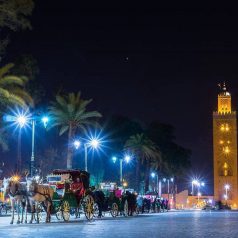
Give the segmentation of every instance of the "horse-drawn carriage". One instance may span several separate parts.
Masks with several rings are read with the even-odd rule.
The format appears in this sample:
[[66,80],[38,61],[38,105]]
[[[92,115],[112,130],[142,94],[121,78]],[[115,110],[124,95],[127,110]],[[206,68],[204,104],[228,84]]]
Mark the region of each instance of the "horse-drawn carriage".
[[95,191],[94,190],[94,195],[95,201],[94,210],[95,216],[101,216],[106,213],[110,213],[112,217],[115,217],[119,215],[127,216],[131,214],[132,214],[132,210],[134,210],[134,206],[136,203],[136,199],[134,202],[132,193],[125,192],[123,188],[118,188],[116,184],[114,183],[101,183],[100,185],[100,189]]
[[94,210],[94,200],[89,189],[89,173],[84,171],[76,170],[54,170],[53,173],[47,176],[47,181],[51,188],[53,188],[54,192],[52,200],[52,205],[51,213],[56,215],[57,219],[63,218],[64,221],[69,221],[70,216],[74,215],[76,219],[80,214],[84,213],[86,218],[89,220],[93,220]]

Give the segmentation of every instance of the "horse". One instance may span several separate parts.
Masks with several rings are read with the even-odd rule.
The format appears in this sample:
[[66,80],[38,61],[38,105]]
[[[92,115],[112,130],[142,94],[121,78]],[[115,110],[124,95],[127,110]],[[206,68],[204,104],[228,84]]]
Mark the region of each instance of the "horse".
[[27,192],[29,201],[31,208],[31,216],[30,223],[32,223],[33,219],[34,213],[36,210],[37,219],[36,219],[38,224],[39,222],[39,204],[44,204],[47,215],[46,218],[46,223],[50,222],[51,216],[50,217],[52,205],[52,200],[54,192],[54,190],[48,185],[40,184],[39,185],[35,179],[27,179]]
[[[16,204],[17,211],[18,221],[17,219],[17,224],[23,223],[24,212],[25,210],[25,223],[27,223],[27,193],[26,184],[24,183],[19,182],[17,179],[11,178],[6,179],[4,178],[3,182],[4,194],[9,196],[11,204],[12,215],[10,224],[13,224],[14,222],[15,210],[15,206]],[[22,207],[21,216],[21,220],[20,217],[20,206]]]

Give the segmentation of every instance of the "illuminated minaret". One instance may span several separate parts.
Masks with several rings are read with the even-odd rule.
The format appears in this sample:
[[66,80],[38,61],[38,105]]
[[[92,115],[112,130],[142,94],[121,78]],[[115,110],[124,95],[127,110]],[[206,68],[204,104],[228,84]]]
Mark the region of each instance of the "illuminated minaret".
[[238,206],[238,188],[237,165],[237,124],[236,111],[232,111],[231,96],[229,92],[227,91],[225,83],[224,83],[218,96],[218,107],[217,111],[213,112],[213,139],[214,173],[214,199],[217,201],[222,201],[222,203],[227,204],[235,208]]

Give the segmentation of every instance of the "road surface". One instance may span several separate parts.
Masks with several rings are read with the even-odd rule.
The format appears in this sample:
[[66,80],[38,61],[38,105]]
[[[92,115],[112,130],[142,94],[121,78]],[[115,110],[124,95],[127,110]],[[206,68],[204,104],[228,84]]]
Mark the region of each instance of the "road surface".
[[120,217],[115,219],[107,217],[100,219],[96,219],[92,222],[88,222],[84,220],[73,220],[68,223],[59,222],[53,219],[52,223],[48,224],[43,223],[39,224],[31,224],[9,225],[10,217],[0,217],[0,237],[12,237],[26,237],[43,238],[47,237],[54,238],[61,238],[65,237],[70,238],[76,237],[89,238],[105,237],[120,238],[140,237],[155,238],[202,238],[206,237],[225,238],[225,237],[234,238],[238,238],[238,212],[226,212],[192,211],[183,212],[172,212],[156,214],[140,215],[136,217]]

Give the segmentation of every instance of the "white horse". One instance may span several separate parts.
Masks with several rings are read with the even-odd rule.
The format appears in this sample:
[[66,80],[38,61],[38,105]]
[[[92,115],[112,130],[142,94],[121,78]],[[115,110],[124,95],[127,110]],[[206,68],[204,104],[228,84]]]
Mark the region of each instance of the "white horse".
[[[26,185],[25,183],[21,183],[17,180],[13,178],[4,179],[3,182],[4,194],[9,196],[11,202],[12,218],[10,224],[13,224],[14,222],[15,208],[17,209],[17,215],[18,217],[17,224],[23,223],[24,212],[25,210],[25,223],[27,223],[27,194]],[[21,220],[20,217],[20,206],[21,208]]]
[[54,192],[54,190],[48,185],[38,184],[36,180],[34,179],[28,179],[27,182],[27,191],[28,197],[32,212],[30,223],[32,223],[33,219],[33,215],[36,210],[37,219],[37,223],[39,223],[39,204],[43,204],[42,203],[45,205],[47,214],[46,218],[46,222],[50,222],[50,217],[52,204],[52,200]]

